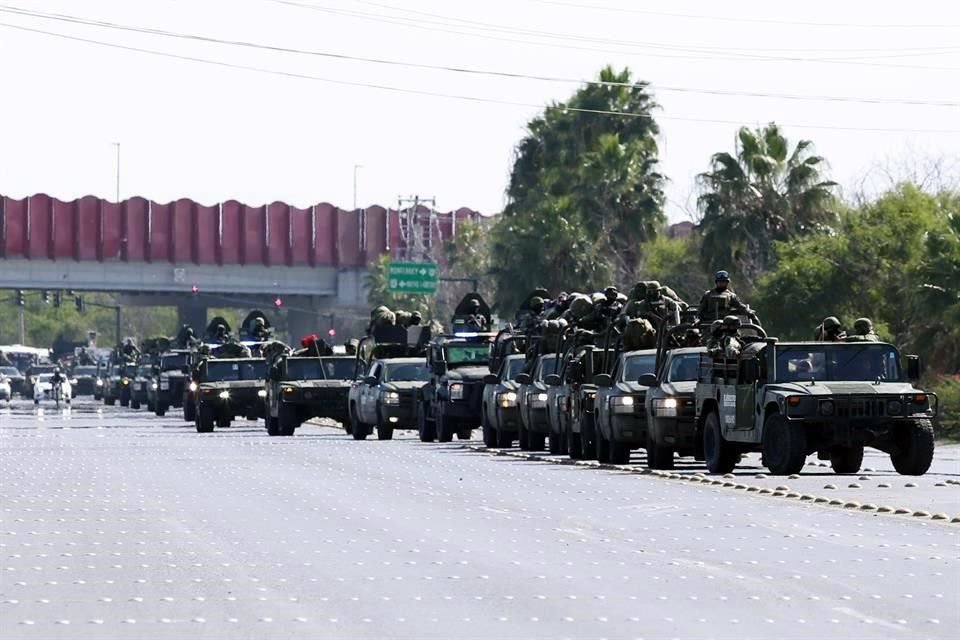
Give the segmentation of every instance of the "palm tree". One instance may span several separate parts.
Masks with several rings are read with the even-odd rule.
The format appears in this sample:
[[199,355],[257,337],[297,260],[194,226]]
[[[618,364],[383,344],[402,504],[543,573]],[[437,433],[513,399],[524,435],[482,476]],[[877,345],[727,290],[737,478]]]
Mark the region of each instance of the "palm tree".
[[775,123],[756,129],[744,127],[739,130],[736,155],[723,152],[712,155],[710,170],[697,176],[700,189],[698,205],[703,215],[699,228],[702,235],[705,265],[712,269],[727,268],[736,270],[747,290],[752,289],[760,275],[772,266],[775,258],[773,251],[774,243],[825,230],[836,221],[834,189],[837,183],[823,179],[821,168],[823,158],[813,154],[813,143],[802,139],[790,153],[788,142]]

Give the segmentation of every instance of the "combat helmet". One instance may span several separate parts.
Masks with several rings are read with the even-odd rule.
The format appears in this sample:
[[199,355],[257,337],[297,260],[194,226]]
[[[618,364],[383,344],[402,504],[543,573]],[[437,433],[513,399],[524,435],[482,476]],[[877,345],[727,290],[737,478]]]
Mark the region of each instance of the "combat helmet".
[[741,326],[741,321],[739,317],[734,315],[727,315],[721,320],[724,331],[738,331]]

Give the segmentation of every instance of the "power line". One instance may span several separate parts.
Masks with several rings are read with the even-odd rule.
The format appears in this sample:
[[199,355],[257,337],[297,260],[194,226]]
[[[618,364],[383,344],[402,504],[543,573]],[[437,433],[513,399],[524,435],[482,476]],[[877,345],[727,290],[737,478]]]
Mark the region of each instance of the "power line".
[[[202,35],[174,32],[149,27],[133,26],[61,14],[52,14],[30,11],[7,5],[0,5],[0,12],[83,25],[230,46],[249,48],[275,52],[402,67],[493,77],[561,83],[577,83],[597,86],[636,87],[639,83],[587,80],[493,70],[477,69],[401,61],[271,45],[246,41],[221,39]],[[863,98],[840,96],[807,96],[795,94],[695,88],[652,84],[648,86],[658,91],[741,97],[754,97],[808,101],[845,102],[868,104],[888,104],[912,106],[934,106],[953,107],[960,106],[960,102],[948,101],[877,98]]]
[[955,29],[960,28],[960,24],[905,24],[877,23],[837,23],[785,20],[721,16],[709,16],[658,11],[631,8],[606,6],[557,0],[527,0],[536,3],[563,7],[582,8],[597,11],[650,15],[691,20],[790,25],[820,27],[844,28],[881,29]]
[[[265,68],[220,61],[107,42],[7,23],[0,22],[1,27],[99,46],[215,66],[279,76],[400,93],[488,104],[543,109],[545,105],[476,96],[443,93],[379,84],[340,80],[300,73]],[[960,134],[960,130],[871,127],[855,127],[790,123],[780,123],[781,125],[802,129],[816,129],[846,131]],[[652,114],[572,107],[556,103],[556,108],[571,112],[620,117],[653,119]],[[742,121],[662,115],[656,119],[711,124],[743,125]]]
[[[407,18],[398,15],[384,16],[380,14],[321,6],[293,0],[266,0],[267,2],[301,8],[323,13],[352,17],[364,20],[399,25],[419,30],[436,31],[490,40],[517,43],[535,46],[607,53],[628,54],[681,60],[738,61],[779,61],[809,63],[834,64],[888,68],[946,71],[960,70],[955,67],[935,67],[919,65],[896,64],[862,61],[874,58],[891,58],[906,57],[900,54],[843,58],[814,58],[737,53],[716,49],[683,47],[659,44],[655,45],[580,36],[572,34],[553,34],[543,31],[541,36],[531,31],[495,25],[487,26],[483,23],[452,25],[450,21],[473,22],[429,13],[441,21]],[[493,32],[581,42],[596,42],[630,48],[634,51],[604,49],[551,42],[541,42],[490,35],[481,32]],[[641,52],[636,50],[650,48],[701,54],[697,55],[682,55],[662,53]],[[472,29],[481,33],[444,28],[453,26],[462,29]],[[958,53],[960,49],[954,48],[949,53]]]

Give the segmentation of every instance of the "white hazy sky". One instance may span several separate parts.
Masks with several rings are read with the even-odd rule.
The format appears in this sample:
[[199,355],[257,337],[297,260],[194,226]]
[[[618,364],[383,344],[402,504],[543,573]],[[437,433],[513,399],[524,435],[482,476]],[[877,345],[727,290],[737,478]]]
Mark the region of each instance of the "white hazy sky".
[[[526,122],[551,100],[564,100],[604,65],[629,66],[638,78],[651,82],[660,105],[662,170],[670,178],[668,212],[672,220],[684,219],[692,209],[695,175],[706,168],[711,152],[731,149],[737,127],[777,120],[791,139],[810,138],[831,164],[833,178],[848,188],[874,167],[902,158],[958,156],[960,135],[960,5],[942,0],[759,2],[584,0],[376,0],[0,0],[0,193],[18,197],[42,191],[66,200],[86,194],[114,197],[115,142],[121,142],[121,195],[142,195],[161,202],[186,196],[208,203],[234,198],[254,205],[281,199],[302,206],[324,201],[352,207],[354,165],[358,165],[359,204],[395,204],[398,195],[435,196],[443,211],[466,205],[489,214],[501,210],[514,146],[523,135]],[[248,48],[79,24],[62,16],[213,38],[410,63],[500,71],[566,79],[562,82],[492,77]],[[323,78],[305,79],[226,67],[55,37],[23,28],[205,60]],[[57,21],[24,15],[10,9],[61,15]],[[417,92],[474,97],[473,102]],[[709,91],[744,92],[762,96],[720,95]],[[356,86],[350,83],[387,86],[403,91]]]

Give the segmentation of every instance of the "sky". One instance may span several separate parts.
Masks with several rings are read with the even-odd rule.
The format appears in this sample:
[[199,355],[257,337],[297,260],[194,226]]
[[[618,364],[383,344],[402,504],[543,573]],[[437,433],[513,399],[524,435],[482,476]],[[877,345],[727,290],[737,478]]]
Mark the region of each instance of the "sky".
[[515,146],[524,135],[526,123],[551,102],[565,100],[604,66],[630,67],[636,79],[648,81],[659,105],[661,171],[669,178],[666,209],[671,222],[695,217],[695,175],[707,169],[711,153],[732,150],[737,128],[777,121],[790,140],[811,139],[845,193],[881,188],[914,166],[940,162],[949,179],[960,174],[960,5],[942,0],[762,2],[598,0],[109,0],[0,0],[0,194],[18,198],[41,192],[66,200],[89,194],[115,198],[118,142],[121,198],[138,195],[162,202],[186,196],[208,204],[232,198],[254,206],[279,200],[303,207],[325,201],[347,209],[355,204],[395,206],[399,196],[435,197],[440,211],[468,207],[490,214],[501,211]]

